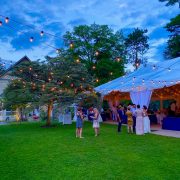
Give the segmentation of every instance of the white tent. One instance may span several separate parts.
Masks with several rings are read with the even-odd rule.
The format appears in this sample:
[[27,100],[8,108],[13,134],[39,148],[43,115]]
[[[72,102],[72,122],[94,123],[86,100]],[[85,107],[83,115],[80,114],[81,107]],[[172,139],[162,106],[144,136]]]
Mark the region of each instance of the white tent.
[[[158,89],[171,86],[178,84],[180,84],[180,57],[174,59],[168,60],[154,64],[155,65],[149,64],[144,67],[140,67],[138,70],[131,73],[122,77],[120,77],[102,85],[95,88],[95,91],[100,92],[103,96],[108,94],[112,92],[112,91],[125,92],[129,92],[130,94],[131,99],[135,104],[146,105],[148,106],[151,98],[151,95],[154,89]],[[145,103],[140,101],[145,100]]]

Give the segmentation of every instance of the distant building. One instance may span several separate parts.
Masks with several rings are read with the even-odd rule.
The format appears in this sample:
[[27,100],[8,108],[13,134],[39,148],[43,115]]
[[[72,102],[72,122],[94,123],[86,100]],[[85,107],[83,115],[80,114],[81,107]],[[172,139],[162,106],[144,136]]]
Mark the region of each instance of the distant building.
[[30,62],[31,60],[26,56],[23,57],[13,65],[6,70],[0,77],[0,98],[2,95],[4,90],[11,81],[13,78],[10,74],[11,74],[13,68],[16,67],[22,63],[26,62]]
[[[13,65],[8,68],[1,76],[0,74],[0,98],[3,97],[3,92],[4,90],[12,80],[12,79],[16,77],[12,77],[11,75],[12,69],[18,66],[22,63],[26,62],[30,62],[30,59],[26,56],[23,57]],[[3,103],[2,105],[0,101],[0,122],[3,121],[11,121],[18,120],[19,118],[19,113],[16,109],[16,111],[7,111],[4,109],[2,109],[3,105]]]

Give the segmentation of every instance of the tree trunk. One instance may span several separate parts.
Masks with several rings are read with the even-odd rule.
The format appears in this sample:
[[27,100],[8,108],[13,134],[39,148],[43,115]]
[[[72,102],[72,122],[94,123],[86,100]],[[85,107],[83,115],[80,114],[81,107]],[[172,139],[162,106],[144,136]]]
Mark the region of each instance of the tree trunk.
[[53,106],[53,101],[50,101],[49,105],[48,103],[48,107],[47,118],[46,125],[49,126],[51,125],[51,114]]

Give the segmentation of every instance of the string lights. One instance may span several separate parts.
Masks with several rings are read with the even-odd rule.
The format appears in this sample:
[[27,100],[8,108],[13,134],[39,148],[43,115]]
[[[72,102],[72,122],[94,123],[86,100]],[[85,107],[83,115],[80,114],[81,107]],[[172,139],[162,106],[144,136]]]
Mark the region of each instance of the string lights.
[[9,23],[9,18],[7,16],[5,19],[6,24],[7,23]]

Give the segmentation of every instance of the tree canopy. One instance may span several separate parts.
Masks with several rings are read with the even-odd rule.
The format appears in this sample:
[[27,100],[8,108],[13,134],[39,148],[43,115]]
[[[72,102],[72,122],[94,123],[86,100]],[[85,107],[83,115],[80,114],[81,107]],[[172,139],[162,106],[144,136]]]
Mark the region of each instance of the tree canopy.
[[180,8],[180,0],[158,0],[161,2],[166,2],[166,6],[171,6],[176,4],[177,3],[178,3]]
[[[93,90],[93,79],[89,74],[85,66],[81,62],[77,62],[73,60],[68,58],[64,58],[60,53],[59,56],[54,58],[47,57],[45,62],[41,62],[37,61],[23,63],[17,67],[13,70],[12,75],[17,78],[14,79],[5,91],[4,95],[6,102],[18,105],[21,104],[26,105],[29,103],[38,103],[38,105],[47,105],[48,109],[48,114],[47,125],[50,125],[50,116],[54,103],[58,103],[63,106],[72,104],[74,102],[78,102],[86,95],[85,92]],[[18,96],[15,95],[18,94]]]
[[133,32],[129,34],[125,40],[125,44],[127,52],[127,58],[128,62],[132,63],[136,69],[142,64],[146,63],[147,60],[145,56],[144,56],[148,49],[149,49],[148,40],[148,36],[146,35],[147,31],[145,28],[145,30],[137,28],[133,30]]
[[[97,84],[100,84],[106,82],[115,77],[123,75],[124,71],[125,56],[124,37],[121,31],[113,32],[113,30],[106,25],[101,25],[93,24],[89,26],[87,25],[81,25],[74,28],[72,32],[68,32],[64,35],[64,39],[68,54],[72,56],[72,58],[80,61],[85,64],[89,72],[98,80]],[[115,64],[112,66],[119,66],[113,70],[113,77],[110,69],[109,71],[106,67],[107,73],[101,71],[105,69],[99,64],[107,66],[111,69],[110,65]],[[105,73],[105,77],[104,75],[102,80],[101,78],[103,73]]]

